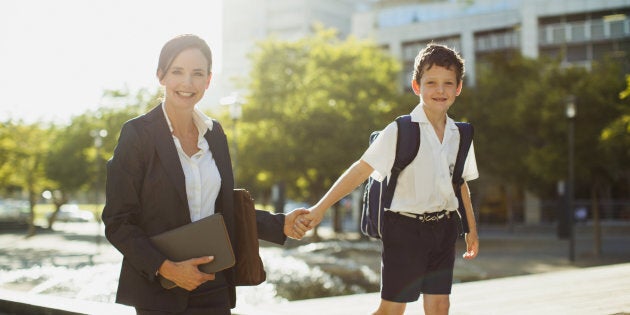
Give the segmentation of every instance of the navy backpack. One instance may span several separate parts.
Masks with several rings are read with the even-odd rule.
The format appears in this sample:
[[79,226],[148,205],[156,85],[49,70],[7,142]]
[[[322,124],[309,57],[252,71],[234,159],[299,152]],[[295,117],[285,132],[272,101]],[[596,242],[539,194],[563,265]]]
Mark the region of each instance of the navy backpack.
[[[371,177],[367,180],[364,191],[361,221],[361,232],[366,236],[380,239],[382,235],[382,221],[385,208],[390,208],[400,172],[414,160],[420,147],[420,131],[418,122],[411,122],[411,115],[403,115],[395,119],[398,128],[395,160],[389,177],[380,182],[375,180]],[[465,182],[462,178],[463,166],[471,144],[473,135],[473,126],[468,123],[456,122],[460,135],[460,142],[453,175],[453,183],[459,204],[458,211],[460,215],[463,233],[469,232],[466,214],[463,204],[459,187]],[[380,131],[376,131],[370,135],[369,144],[373,143]]]

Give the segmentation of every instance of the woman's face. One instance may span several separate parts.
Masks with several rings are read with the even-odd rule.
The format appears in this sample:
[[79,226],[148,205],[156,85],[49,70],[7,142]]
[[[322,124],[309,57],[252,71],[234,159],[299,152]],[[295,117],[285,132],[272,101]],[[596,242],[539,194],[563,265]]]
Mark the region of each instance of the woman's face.
[[165,101],[167,105],[182,109],[187,108],[191,109],[200,101],[209,85],[211,80],[211,73],[208,72],[208,61],[199,49],[191,48],[183,51],[175,57],[170,66],[166,71],[166,73],[158,72],[158,78],[161,78],[159,83],[165,87]]

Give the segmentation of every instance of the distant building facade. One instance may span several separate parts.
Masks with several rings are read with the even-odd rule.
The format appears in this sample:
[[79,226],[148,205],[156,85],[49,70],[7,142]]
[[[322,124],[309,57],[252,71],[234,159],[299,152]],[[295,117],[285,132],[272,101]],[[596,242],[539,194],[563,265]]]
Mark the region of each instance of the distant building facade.
[[341,38],[350,34],[352,27],[352,16],[356,12],[370,7],[374,0],[227,0],[223,2],[223,58],[220,88],[222,94],[229,94],[233,92],[244,92],[243,80],[248,77],[251,67],[248,55],[254,50],[256,42],[272,36],[284,40],[296,40],[312,34],[313,28],[313,23],[319,22],[326,27],[338,29]]
[[467,85],[475,85],[475,65],[485,54],[504,51],[519,51],[525,56],[535,58],[542,55],[564,56],[564,62],[590,67],[592,60],[598,60],[609,53],[625,60],[628,67],[630,47],[630,0],[467,0],[418,1],[406,0],[383,0],[374,5],[371,10],[354,14],[352,33],[360,38],[370,38],[387,49],[404,64],[404,84],[408,84],[413,65],[413,60],[418,51],[429,42],[443,43],[458,50],[467,61]]

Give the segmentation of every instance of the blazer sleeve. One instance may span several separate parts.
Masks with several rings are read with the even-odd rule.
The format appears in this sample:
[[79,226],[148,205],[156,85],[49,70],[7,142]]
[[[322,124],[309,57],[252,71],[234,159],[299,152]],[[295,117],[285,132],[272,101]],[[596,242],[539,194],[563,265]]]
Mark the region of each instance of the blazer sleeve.
[[154,248],[145,232],[140,226],[142,214],[141,193],[145,173],[143,141],[133,124],[128,122],[122,128],[119,140],[112,159],[108,161],[107,168],[106,195],[106,202],[102,216],[105,227],[105,235],[112,245],[117,248],[135,269],[150,280],[154,280],[156,273],[160,266],[167,257]]
[[256,210],[256,217],[258,234],[258,238],[267,241],[281,245],[285,243],[287,237],[284,233],[284,228],[285,214],[273,214],[267,211],[260,210]]

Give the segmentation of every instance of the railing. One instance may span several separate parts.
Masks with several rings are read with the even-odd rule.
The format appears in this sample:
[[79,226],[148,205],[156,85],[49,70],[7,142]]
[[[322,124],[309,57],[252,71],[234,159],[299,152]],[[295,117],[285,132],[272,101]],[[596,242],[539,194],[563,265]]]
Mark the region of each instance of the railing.
[[589,42],[603,40],[607,40],[630,37],[630,19],[625,18],[611,21],[601,20],[590,20],[574,22],[558,23],[539,26],[539,45],[544,46]]

